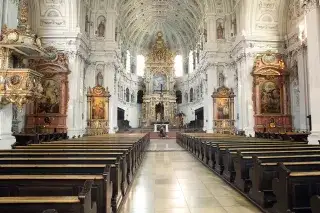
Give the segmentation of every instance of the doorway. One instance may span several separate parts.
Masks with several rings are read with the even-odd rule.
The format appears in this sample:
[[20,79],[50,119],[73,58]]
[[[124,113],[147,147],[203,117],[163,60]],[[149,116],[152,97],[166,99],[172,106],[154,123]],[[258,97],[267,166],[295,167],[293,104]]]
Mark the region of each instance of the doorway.
[[163,103],[158,103],[155,107],[156,117],[156,121],[158,122],[162,122],[164,119],[164,107]]

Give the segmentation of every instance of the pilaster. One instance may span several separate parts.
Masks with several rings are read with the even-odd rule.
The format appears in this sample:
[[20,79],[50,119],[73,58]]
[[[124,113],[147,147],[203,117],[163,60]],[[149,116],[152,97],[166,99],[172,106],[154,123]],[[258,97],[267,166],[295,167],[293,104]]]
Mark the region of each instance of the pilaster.
[[308,5],[313,9],[310,9],[306,15],[307,31],[308,56],[309,82],[310,107],[312,125],[312,132],[309,138],[309,144],[317,144],[320,137],[320,110],[319,112],[320,101],[319,97],[320,91],[319,83],[320,79],[320,74],[319,70],[320,64],[320,10],[318,6],[314,9],[316,3],[314,3],[315,1],[311,1],[312,5]]
[[206,130],[207,128],[207,133],[213,133],[213,101],[212,97],[211,97],[213,93],[215,88],[217,88],[218,84],[217,86],[216,75],[216,65],[215,67],[212,63],[208,68],[207,73],[207,83],[208,81],[207,89],[207,93],[204,98],[204,103],[205,101],[204,108],[204,112],[206,116],[204,119],[206,121],[207,125]]
[[297,57],[298,61],[298,67],[299,73],[298,71],[299,87],[299,114],[296,116],[299,116],[299,129],[304,131],[308,130],[307,117],[309,109],[309,105],[308,88],[308,82],[306,58],[306,50],[303,46],[298,53]]
[[86,104],[84,100],[84,95],[85,93],[84,89],[83,76],[85,68],[86,68],[84,58],[77,52],[71,52],[67,55],[69,55],[69,68],[71,72],[68,77],[69,77],[69,101],[68,105],[67,118],[68,136],[70,137],[77,136],[85,134],[85,125],[86,121],[84,119],[85,115],[84,109],[85,109],[84,105]]
[[252,94],[253,78],[251,74],[253,67],[254,62],[254,58],[252,54],[248,53],[250,54],[243,54],[239,61],[238,62],[238,77],[239,81],[238,86],[238,106],[239,104],[238,113],[239,113],[238,128],[244,130],[247,136],[252,135],[250,136],[254,136],[255,132],[254,131],[254,109],[253,105]]
[[106,77],[105,86],[108,87],[111,96],[109,99],[109,132],[110,134],[114,134],[115,133],[115,129],[118,129],[117,122],[117,113],[118,101],[118,97],[116,92],[115,77],[115,72],[116,72],[114,63],[112,62],[108,62],[110,63],[107,63],[105,71],[105,76],[109,76],[108,77],[107,79]]

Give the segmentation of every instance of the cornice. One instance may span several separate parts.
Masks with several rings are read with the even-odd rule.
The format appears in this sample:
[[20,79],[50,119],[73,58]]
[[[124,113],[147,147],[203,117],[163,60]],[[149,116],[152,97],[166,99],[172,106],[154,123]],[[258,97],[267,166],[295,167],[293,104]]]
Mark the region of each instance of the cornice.
[[305,14],[307,14],[312,11],[319,7],[319,0],[304,0],[303,3],[302,7],[304,11]]

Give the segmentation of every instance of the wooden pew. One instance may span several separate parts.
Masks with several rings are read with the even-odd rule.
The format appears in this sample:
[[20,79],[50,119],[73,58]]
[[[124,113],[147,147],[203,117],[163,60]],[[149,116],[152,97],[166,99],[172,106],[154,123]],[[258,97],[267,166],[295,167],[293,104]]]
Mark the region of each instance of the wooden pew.
[[287,159],[298,158],[300,162],[311,161],[320,160],[320,153],[315,150],[316,152],[312,150],[304,150],[306,151],[291,152],[291,153],[287,151],[283,152],[253,152],[249,154],[243,153],[239,151],[237,155],[234,159],[233,161],[236,174],[235,180],[234,182],[236,187],[243,191],[247,193],[249,190],[252,184],[250,179],[249,172],[253,165],[253,155],[257,155],[260,159],[265,158],[271,159],[272,157],[276,162],[291,161]]
[[[250,189],[249,196],[254,200],[260,205],[264,207],[271,207],[276,201],[275,197],[272,190],[272,181],[274,178],[278,178],[277,167],[278,167],[278,163],[272,159],[263,160],[258,157],[254,155],[254,165],[250,172],[250,178],[252,182],[252,188]],[[290,163],[289,161],[286,162],[282,162],[282,164],[292,171],[311,171],[320,170],[320,161],[301,162],[300,159],[292,158]]]
[[318,195],[316,195],[312,197],[310,201],[312,212],[312,213],[316,213],[320,212],[320,196]]
[[62,213],[97,213],[97,207],[95,202],[93,202],[91,194],[92,190],[93,181],[86,181],[83,186],[83,190],[76,196],[34,196],[12,197],[0,197],[0,208],[1,212],[20,213],[42,213],[43,210],[48,209],[54,209]]
[[233,182],[235,177],[235,172],[233,160],[237,155],[237,151],[245,152],[249,152],[268,151],[276,151],[289,150],[287,151],[300,150],[302,151],[307,150],[320,150],[320,146],[302,145],[294,145],[296,144],[290,145],[286,144],[268,145],[260,145],[260,144],[255,147],[244,146],[234,147],[225,147],[224,150],[222,148],[222,153],[219,149],[216,151],[219,152],[220,151],[220,153],[216,153],[217,159],[218,157],[221,161],[216,164],[216,165],[220,164],[220,170],[223,175],[228,181]]
[[272,206],[272,212],[280,213],[284,213],[297,212],[295,213],[304,212],[311,212],[310,200],[313,195],[317,195],[320,190],[320,171],[306,171],[292,172],[288,169],[280,162],[277,171],[278,169],[279,178],[273,179],[272,184],[272,188],[274,193],[276,197],[277,202]]
[[[140,165],[145,149],[149,142],[148,136],[144,136],[143,138],[137,138],[136,142],[133,141],[119,144],[114,142],[116,140],[111,140],[106,143],[103,137],[101,140],[80,140],[82,142],[73,144],[68,141],[67,143],[55,142],[51,142],[44,144],[37,144],[25,146],[15,146],[16,149],[3,151],[0,151],[0,174],[21,174],[21,172],[25,172],[28,174],[42,174],[53,175],[54,173],[59,174],[77,174],[83,176],[84,174],[88,175],[98,171],[107,164],[111,164],[111,168],[115,175],[110,175],[111,180],[116,184],[113,187],[112,199],[113,203],[113,211],[116,212],[123,197],[125,195],[127,186],[131,183],[131,179],[125,174],[131,170],[134,174],[134,168],[136,168]],[[119,162],[126,162],[126,160],[120,160],[123,159],[132,159],[132,167],[128,165],[127,167]],[[87,166],[95,171],[88,171]],[[117,162],[111,162],[113,157],[113,160],[118,159]],[[49,164],[54,162],[58,164],[56,165]],[[125,153],[132,153],[129,156]],[[64,163],[68,163],[66,168]],[[119,179],[121,182],[119,185]],[[124,183],[128,184],[124,186]]]
[[[113,187],[113,203],[119,204],[124,196],[126,191],[127,185],[126,175],[122,175],[126,172],[119,165],[119,158],[113,158],[107,157],[95,158],[85,157],[73,158],[69,157],[63,158],[57,158],[59,157],[53,158],[0,158],[0,164],[52,164],[53,161],[57,164],[103,164],[111,166],[111,173],[110,177]],[[115,204],[112,205],[115,206]]]
[[[112,192],[112,188],[110,180],[110,167],[107,167],[105,172],[101,175],[55,175],[51,174],[45,175],[27,175],[22,173],[19,175],[0,175],[0,197],[10,197],[33,196],[75,196],[79,194],[83,185],[85,181],[92,181],[92,197],[93,201],[97,204],[97,213],[112,213],[111,204]],[[51,173],[48,170],[47,173]]]

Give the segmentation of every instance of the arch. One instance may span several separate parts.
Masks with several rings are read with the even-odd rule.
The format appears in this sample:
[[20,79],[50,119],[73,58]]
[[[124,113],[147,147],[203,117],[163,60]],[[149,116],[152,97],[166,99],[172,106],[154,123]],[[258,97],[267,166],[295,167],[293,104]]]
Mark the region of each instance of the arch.
[[182,102],[182,92],[179,90],[177,90],[176,93],[176,100],[177,104],[181,104]]
[[143,102],[143,98],[144,94],[143,90],[139,90],[137,94],[137,102],[138,104],[142,104]]
[[126,102],[130,102],[130,92],[129,88],[126,88],[125,93]]
[[190,90],[190,102],[193,102],[194,98],[194,90],[192,87]]

